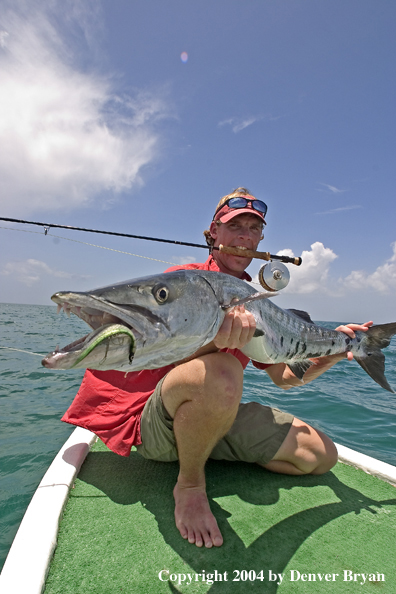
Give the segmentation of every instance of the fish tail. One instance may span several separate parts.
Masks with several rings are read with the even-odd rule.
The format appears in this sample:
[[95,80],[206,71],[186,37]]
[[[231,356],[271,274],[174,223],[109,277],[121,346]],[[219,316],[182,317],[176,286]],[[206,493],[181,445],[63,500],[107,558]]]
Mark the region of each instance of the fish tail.
[[385,357],[381,350],[389,346],[392,336],[396,334],[396,323],[391,323],[373,326],[369,328],[365,336],[365,343],[364,354],[360,356],[353,355],[355,359],[359,364],[375,382],[385,389],[393,393],[396,393],[389,384],[385,376]]

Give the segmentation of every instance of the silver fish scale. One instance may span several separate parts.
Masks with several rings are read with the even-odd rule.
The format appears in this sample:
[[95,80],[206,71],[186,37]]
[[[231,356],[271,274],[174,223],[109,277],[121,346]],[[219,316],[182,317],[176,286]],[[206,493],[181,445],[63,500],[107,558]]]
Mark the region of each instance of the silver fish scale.
[[242,350],[245,354],[254,360],[267,363],[273,363],[291,361],[300,361],[315,357],[320,357],[348,350],[348,345],[353,341],[346,336],[338,332],[306,322],[301,318],[291,312],[283,310],[268,300],[245,305],[255,315],[258,328],[265,333],[262,337],[255,338]]

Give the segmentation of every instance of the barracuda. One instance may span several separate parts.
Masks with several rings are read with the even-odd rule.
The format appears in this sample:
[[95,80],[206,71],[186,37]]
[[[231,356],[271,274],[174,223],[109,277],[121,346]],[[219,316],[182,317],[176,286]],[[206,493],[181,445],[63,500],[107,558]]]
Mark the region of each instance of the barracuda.
[[318,326],[312,322],[307,314],[293,310],[283,310],[267,298],[267,294],[257,294],[251,286],[239,279],[217,272],[183,270],[128,281],[86,292],[58,292],[51,299],[68,313],[72,312],[88,323],[95,332],[47,355],[42,362],[45,367],[55,369],[87,368],[105,370],[133,371],[158,368],[181,360],[190,356],[216,336],[228,308],[243,303],[254,315],[256,322],[255,337],[241,350],[251,359],[264,363],[287,363],[298,378],[302,379],[305,372],[312,364],[311,359],[351,351],[355,359],[374,380],[385,389],[394,392],[384,376],[385,358],[381,350],[387,347],[396,331],[396,323],[373,326],[366,332],[356,332],[354,340],[343,333]]

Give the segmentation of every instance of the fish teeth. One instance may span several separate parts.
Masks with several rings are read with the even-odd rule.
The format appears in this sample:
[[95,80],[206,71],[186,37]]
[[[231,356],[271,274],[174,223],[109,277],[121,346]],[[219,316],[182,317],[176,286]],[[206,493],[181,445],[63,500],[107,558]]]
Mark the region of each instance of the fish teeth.
[[60,305],[59,303],[57,306],[57,312],[55,313],[59,314],[60,310],[61,312],[62,307],[61,303]]

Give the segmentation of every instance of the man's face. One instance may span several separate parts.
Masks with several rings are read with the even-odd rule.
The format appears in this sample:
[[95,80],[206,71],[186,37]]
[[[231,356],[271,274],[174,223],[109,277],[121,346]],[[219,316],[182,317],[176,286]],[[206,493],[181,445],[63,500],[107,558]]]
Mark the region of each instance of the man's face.
[[[263,226],[262,222],[258,216],[245,213],[235,217],[226,223],[218,225],[212,221],[210,229],[211,234],[215,241],[214,246],[222,245],[232,247],[244,247],[255,251],[261,239]],[[252,258],[248,258],[215,252],[218,265],[222,271],[240,277],[243,272],[250,263]]]

